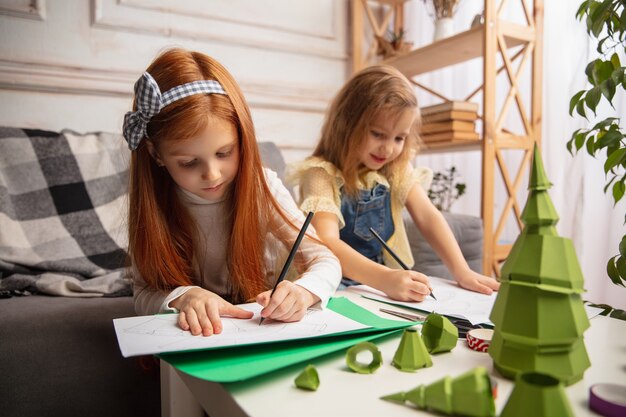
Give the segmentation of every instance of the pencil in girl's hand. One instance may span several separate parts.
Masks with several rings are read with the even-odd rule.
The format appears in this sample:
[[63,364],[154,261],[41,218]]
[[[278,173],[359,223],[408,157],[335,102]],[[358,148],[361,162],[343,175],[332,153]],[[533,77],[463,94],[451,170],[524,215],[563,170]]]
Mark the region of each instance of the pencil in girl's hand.
[[[397,255],[386,243],[382,238],[374,229],[370,227],[369,230],[374,236],[382,245],[387,251],[398,263],[405,270],[410,270],[410,269]],[[431,290],[429,294],[433,299],[437,300]]]
[[[309,212],[297,237],[293,245],[285,263],[277,280],[270,294],[269,300],[270,300],[280,282],[282,282],[287,272],[292,261],[299,246],[310,223],[315,212]],[[261,325],[264,319],[265,318],[261,317],[259,325]]]

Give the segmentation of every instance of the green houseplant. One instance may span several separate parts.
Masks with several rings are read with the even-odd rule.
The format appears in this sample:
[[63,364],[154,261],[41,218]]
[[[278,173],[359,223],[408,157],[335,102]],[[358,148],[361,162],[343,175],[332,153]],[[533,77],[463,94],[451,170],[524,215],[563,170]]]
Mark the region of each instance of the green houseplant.
[[452,167],[442,172],[435,172],[433,176],[433,180],[430,188],[428,192],[428,196],[434,205],[441,211],[449,211],[454,202],[466,192],[466,184],[456,182],[455,179],[458,174],[455,166]]
[[[584,71],[591,87],[579,91],[571,98],[569,108],[570,115],[577,114],[588,120],[589,110],[595,114],[599,103],[604,98],[614,109],[613,102],[616,97],[623,97],[626,90],[626,68],[620,61],[619,55],[626,53],[626,0],[585,0],[580,5],[576,14],[577,19],[585,22],[588,35],[597,40],[597,50],[601,57],[590,62]],[[606,151],[606,159],[604,169],[607,180],[604,191],[611,190],[615,205],[623,198],[626,190],[626,134],[619,117],[608,117],[589,128],[576,129],[567,143],[567,149],[572,153],[584,147],[591,156],[596,157]],[[612,282],[625,287],[626,279],[626,236],[623,236],[618,244],[617,253],[608,260],[607,273]]]

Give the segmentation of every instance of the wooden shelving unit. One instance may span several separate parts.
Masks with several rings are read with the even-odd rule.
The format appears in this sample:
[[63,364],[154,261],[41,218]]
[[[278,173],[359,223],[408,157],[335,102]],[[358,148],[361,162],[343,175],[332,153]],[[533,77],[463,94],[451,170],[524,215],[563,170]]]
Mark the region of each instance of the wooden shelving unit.
[[[525,16],[526,25],[508,22],[499,17],[508,0],[484,0],[484,24],[453,36],[383,61],[397,68],[411,80],[416,87],[445,101],[453,100],[416,81],[413,77],[478,58],[483,61],[483,76],[481,84],[467,97],[455,98],[468,101],[482,91],[482,133],[480,141],[429,144],[421,153],[457,152],[471,150],[480,150],[482,154],[481,212],[484,228],[483,273],[499,275],[501,263],[508,255],[512,245],[498,243],[504,229],[508,215],[513,212],[520,232],[523,226],[520,219],[521,211],[516,194],[530,166],[533,144],[541,141],[542,54],[543,0],[534,0],[531,7],[528,0],[518,0]],[[393,8],[396,19],[392,22],[389,17],[392,12],[386,12],[383,22],[395,28],[404,26],[403,15],[397,8],[405,2],[385,0],[352,0],[353,56],[353,71],[358,70],[367,65],[367,57],[363,60],[362,51],[364,39],[363,14],[368,13],[371,22],[371,4]],[[499,172],[508,195],[501,213],[494,213],[494,193],[496,176]],[[503,126],[507,115],[512,108],[517,108],[524,131],[520,134],[512,133]],[[510,87],[502,105],[496,108],[496,78],[501,72],[506,74]],[[521,152],[521,163],[517,172],[512,176],[502,154],[502,150],[513,150]],[[520,91],[519,80],[526,70],[530,71],[531,84],[529,98],[525,101]],[[502,65],[497,69],[497,57],[500,53]],[[517,61],[518,67],[512,64]]]

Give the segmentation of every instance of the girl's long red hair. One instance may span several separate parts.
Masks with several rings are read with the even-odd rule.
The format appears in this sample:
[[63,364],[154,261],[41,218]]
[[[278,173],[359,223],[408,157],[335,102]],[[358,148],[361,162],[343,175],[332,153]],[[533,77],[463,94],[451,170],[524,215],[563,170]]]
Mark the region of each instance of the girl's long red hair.
[[273,197],[265,180],[250,111],[242,93],[235,81],[225,68],[213,59],[201,53],[172,48],[158,56],[147,70],[157,82],[162,92],[183,84],[198,80],[217,80],[227,92],[227,96],[216,94],[196,94],[177,101],[163,109],[148,123],[147,136],[131,157],[129,195],[129,253],[136,268],[148,285],[159,290],[170,291],[177,286],[192,285],[195,231],[195,223],[177,196],[176,185],[165,168],[159,167],[149,152],[147,140],[158,150],[160,141],[185,140],[200,132],[206,125],[208,117],[218,117],[233,123],[238,132],[240,155],[239,170],[230,196],[232,230],[230,235],[227,261],[230,275],[232,302],[241,302],[250,299],[267,288],[263,256],[265,235],[272,220],[271,212],[275,210],[290,223]]

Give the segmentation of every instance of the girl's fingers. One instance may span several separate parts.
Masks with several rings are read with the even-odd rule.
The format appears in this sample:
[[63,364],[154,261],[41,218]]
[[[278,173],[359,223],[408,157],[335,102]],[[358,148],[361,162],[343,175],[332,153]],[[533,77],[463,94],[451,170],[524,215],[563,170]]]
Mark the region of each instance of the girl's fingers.
[[[231,317],[244,319],[248,319],[253,317],[254,313],[240,308],[228,303],[224,305],[220,308],[220,312],[222,316],[226,315]],[[258,297],[257,300],[258,303]]]
[[409,299],[409,301],[413,301],[420,302],[424,300],[428,294],[423,294],[422,292],[418,292],[413,290],[410,290],[408,295]]
[[[276,308],[282,303],[289,293],[289,288],[292,284],[287,281],[282,281],[276,288],[273,295],[272,294],[265,306],[261,312],[261,316],[267,318],[272,316]],[[269,292],[268,295],[269,298]]]
[[183,311],[181,311],[178,316],[178,323],[182,330],[188,330],[191,328],[190,327],[186,318],[186,313]]
[[214,304],[207,305],[208,320],[210,324],[212,329],[211,329],[213,333],[217,334],[221,333],[222,329],[222,325],[220,317],[220,313],[218,305]]
[[265,307],[268,303],[270,297],[270,291],[266,291],[261,293],[256,297],[256,302],[262,306]]
[[477,279],[475,279],[471,281],[464,287],[467,289],[484,294],[488,295],[492,294],[493,290],[489,287],[485,285],[484,285]]
[[296,301],[296,297],[292,294],[291,294],[285,298],[282,303],[275,308],[272,314],[268,317],[274,320],[282,321],[286,321],[288,319],[299,309],[298,304]]
[[197,335],[201,333],[202,332],[202,328],[198,320],[197,314],[195,310],[193,309],[189,309],[185,311],[185,313],[186,319],[189,327],[189,331],[190,331],[192,335]]
[[500,285],[500,283],[495,279],[488,278],[483,280],[482,281],[481,283],[493,290],[496,291],[499,289]]

